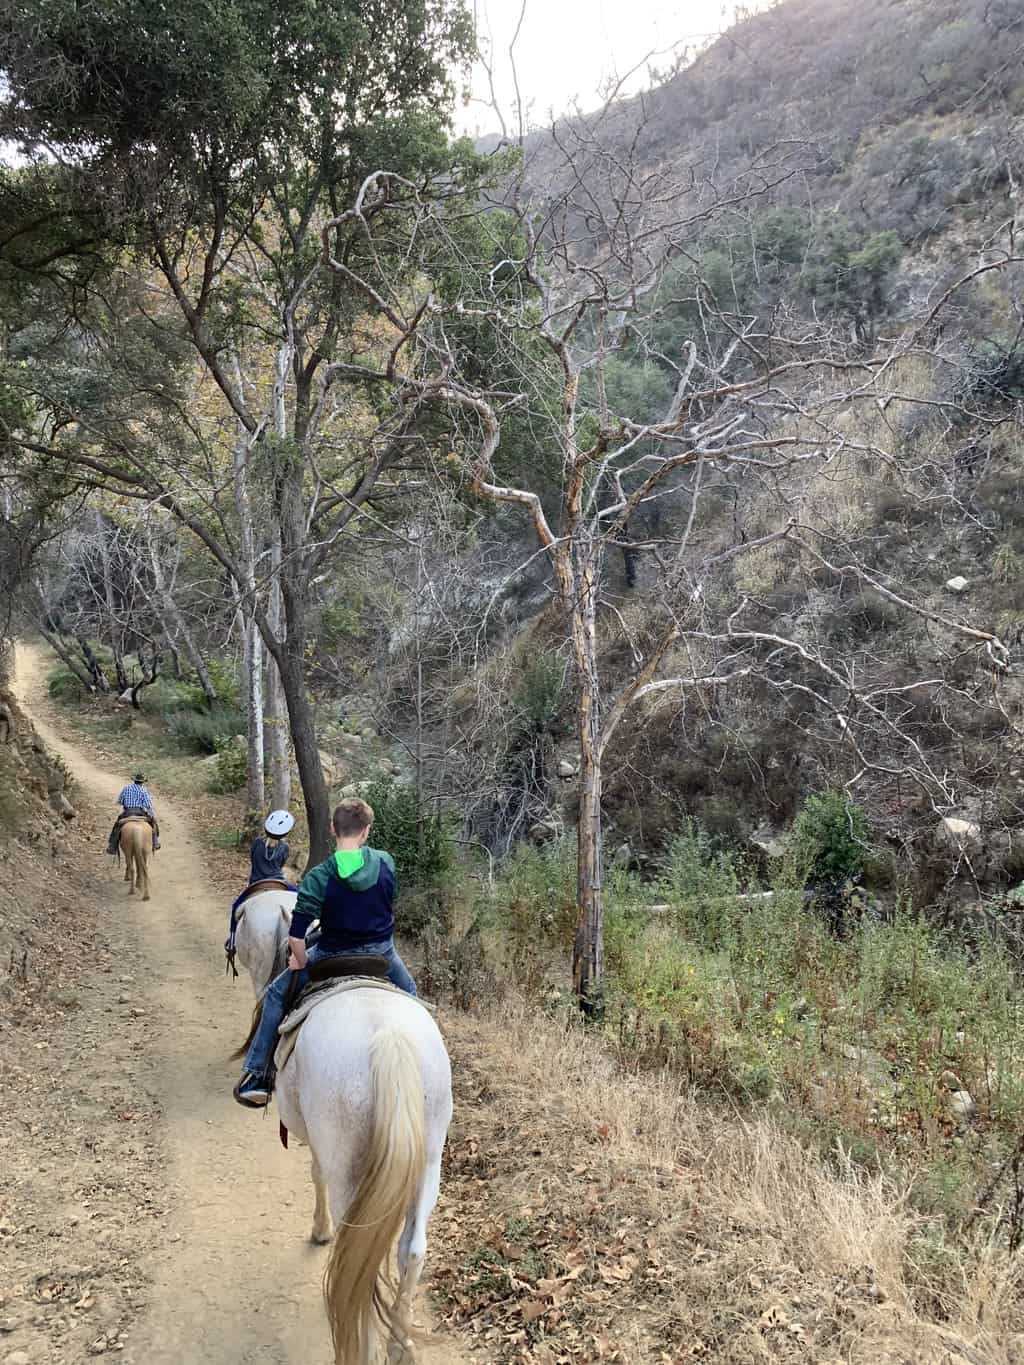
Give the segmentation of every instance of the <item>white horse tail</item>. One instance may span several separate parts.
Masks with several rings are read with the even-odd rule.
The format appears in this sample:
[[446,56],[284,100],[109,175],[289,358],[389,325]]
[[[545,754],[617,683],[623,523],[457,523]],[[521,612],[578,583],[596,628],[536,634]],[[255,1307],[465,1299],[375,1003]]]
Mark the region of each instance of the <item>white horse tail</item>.
[[392,1315],[398,1291],[390,1272],[390,1252],[419,1194],[426,1166],[424,1088],[418,1054],[408,1034],[394,1026],[380,1029],[370,1043],[370,1073],[372,1104],[372,1127],[365,1169],[352,1201],[338,1227],[323,1280],[325,1301],[337,1365],[366,1365],[371,1359],[378,1328],[388,1339],[396,1336]]

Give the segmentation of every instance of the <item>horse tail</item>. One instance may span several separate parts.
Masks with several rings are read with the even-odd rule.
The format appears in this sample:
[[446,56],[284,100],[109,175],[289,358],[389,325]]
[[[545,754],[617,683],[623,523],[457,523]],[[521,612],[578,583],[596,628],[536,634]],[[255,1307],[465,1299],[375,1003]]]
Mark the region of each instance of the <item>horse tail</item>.
[[337,1365],[361,1365],[370,1358],[376,1328],[381,1330],[385,1338],[397,1338],[392,1317],[397,1291],[389,1270],[390,1252],[419,1193],[426,1167],[424,1090],[418,1054],[410,1037],[398,1027],[386,1027],[376,1034],[370,1045],[372,1130],[366,1164],[354,1198],[336,1232],[324,1278],[324,1295]]
[[249,1031],[247,1037],[239,1047],[229,1055],[228,1060],[238,1060],[246,1055],[254,1039],[261,1021],[263,1006],[262,995],[256,1002],[253,1012]]

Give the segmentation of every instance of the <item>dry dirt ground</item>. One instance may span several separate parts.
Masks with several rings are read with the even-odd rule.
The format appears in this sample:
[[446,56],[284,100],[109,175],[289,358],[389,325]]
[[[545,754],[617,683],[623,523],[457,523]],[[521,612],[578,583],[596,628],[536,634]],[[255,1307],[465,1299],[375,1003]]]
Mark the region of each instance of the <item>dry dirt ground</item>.
[[[155,859],[153,899],[131,897],[102,846],[124,775],[101,769],[61,732],[64,723],[45,703],[48,659],[32,648],[19,649],[14,688],[49,748],[61,755],[74,774],[79,833],[71,836],[75,866],[54,869],[48,937],[61,951],[51,971],[42,943],[12,965],[21,1015],[2,1034],[3,1144],[0,1148],[0,1361],[7,1365],[77,1362],[112,1352],[137,1365],[327,1365],[329,1348],[319,1289],[325,1251],[308,1243],[311,1195],[305,1149],[282,1150],[275,1120],[237,1107],[230,1096],[237,1065],[226,1060],[246,1026],[252,1000],[247,981],[225,983],[222,949],[228,907],[209,889],[195,835],[183,813],[161,800],[162,849]],[[438,1338],[422,1355],[432,1365],[455,1365],[462,1357],[455,1340]]]

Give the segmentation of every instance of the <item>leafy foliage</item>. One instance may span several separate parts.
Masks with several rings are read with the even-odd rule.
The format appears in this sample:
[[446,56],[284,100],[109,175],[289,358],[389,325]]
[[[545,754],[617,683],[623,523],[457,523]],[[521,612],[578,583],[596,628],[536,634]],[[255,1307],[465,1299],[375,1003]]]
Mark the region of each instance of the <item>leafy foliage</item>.
[[239,790],[245,786],[248,768],[247,753],[245,747],[233,739],[219,738],[216,742],[217,762],[212,776],[208,784],[208,789],[215,794],[230,794]]
[[374,809],[375,819],[371,838],[374,845],[388,851],[395,861],[400,883],[411,888],[436,887],[443,881],[452,866],[453,846],[449,822],[441,815],[423,809],[412,786],[389,780],[380,780],[367,786],[364,797]]
[[166,723],[169,734],[185,752],[210,755],[219,752],[221,745],[237,735],[245,733],[246,719],[243,713],[230,707],[220,705],[207,711],[199,712],[188,710],[178,711],[167,717]]
[[854,879],[860,874],[870,847],[870,829],[865,813],[841,792],[831,791],[807,797],[796,819],[793,829],[793,846],[799,865],[806,868],[812,881],[831,881]]

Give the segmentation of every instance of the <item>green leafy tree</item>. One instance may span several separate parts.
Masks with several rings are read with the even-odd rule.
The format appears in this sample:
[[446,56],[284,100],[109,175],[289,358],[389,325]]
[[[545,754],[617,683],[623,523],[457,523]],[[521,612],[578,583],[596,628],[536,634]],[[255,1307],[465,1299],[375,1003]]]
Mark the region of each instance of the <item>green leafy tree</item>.
[[[449,153],[447,123],[454,73],[471,52],[472,28],[462,0],[406,0],[390,5],[289,0],[226,9],[210,0],[188,0],[170,9],[145,0],[83,10],[69,0],[11,0],[0,21],[4,84],[0,131],[30,154],[38,145],[58,149],[82,217],[97,238],[125,243],[127,282],[115,314],[106,299],[97,303],[93,331],[132,397],[130,418],[112,402],[91,405],[51,369],[47,393],[35,400],[66,416],[35,443],[45,460],[69,465],[90,482],[162,506],[195,534],[229,577],[247,632],[247,673],[256,676],[259,634],[275,664],[302,785],[314,862],[330,851],[328,804],[305,673],[313,583],[321,566],[372,500],[378,477],[404,448],[411,417],[392,405],[368,423],[347,423],[340,389],[363,383],[358,362],[369,341],[358,332],[362,301],[320,265],[326,221],[356,200],[365,177],[381,163],[418,182],[458,162],[468,174],[476,164],[468,146]],[[219,399],[218,447],[192,420],[181,390],[139,362],[158,359],[163,338],[184,342]],[[250,699],[250,759],[263,761],[253,727],[261,709],[258,691]],[[155,305],[149,285],[154,270],[165,291]],[[466,175],[456,169],[448,181],[462,188]]]

